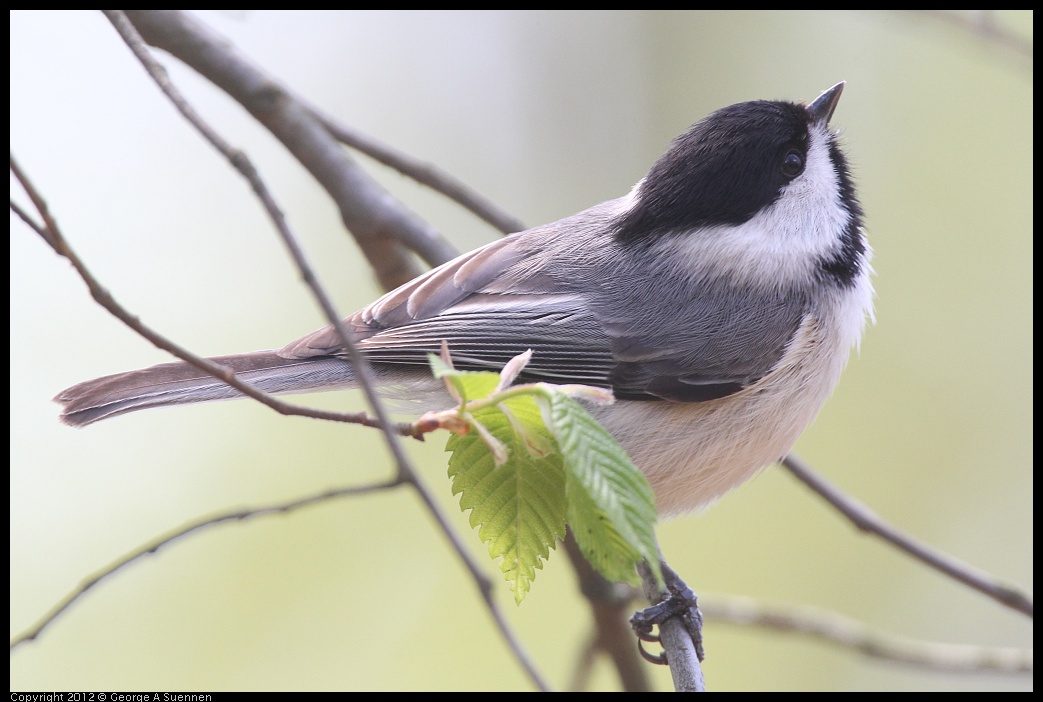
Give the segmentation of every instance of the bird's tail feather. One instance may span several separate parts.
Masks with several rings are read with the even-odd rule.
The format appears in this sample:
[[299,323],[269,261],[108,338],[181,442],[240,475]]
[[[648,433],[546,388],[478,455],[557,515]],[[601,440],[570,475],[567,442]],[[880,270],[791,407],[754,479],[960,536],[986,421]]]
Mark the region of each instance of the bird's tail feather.
[[[107,376],[77,384],[59,393],[54,400],[63,406],[61,422],[73,426],[83,426],[114,416],[148,408],[237,398],[243,395],[222,381],[186,363],[174,362]],[[355,374],[350,363],[337,357],[326,356],[303,360],[283,358],[275,351],[259,351],[251,353],[214,357],[209,359],[234,371],[238,378],[272,394],[287,394],[355,387]]]

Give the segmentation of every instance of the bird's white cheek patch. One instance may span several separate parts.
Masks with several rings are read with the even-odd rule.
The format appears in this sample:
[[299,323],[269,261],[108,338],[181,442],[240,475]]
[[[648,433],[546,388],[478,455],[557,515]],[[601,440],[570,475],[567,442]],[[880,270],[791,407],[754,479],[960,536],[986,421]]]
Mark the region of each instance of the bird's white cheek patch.
[[754,287],[786,287],[813,282],[817,278],[819,262],[834,253],[841,244],[840,235],[848,226],[851,216],[839,197],[838,188],[839,177],[829,155],[829,135],[822,130],[813,132],[805,172],[784,188],[776,202],[741,225],[712,227],[692,233],[680,233],[662,239],[665,256],[681,273],[700,275]]

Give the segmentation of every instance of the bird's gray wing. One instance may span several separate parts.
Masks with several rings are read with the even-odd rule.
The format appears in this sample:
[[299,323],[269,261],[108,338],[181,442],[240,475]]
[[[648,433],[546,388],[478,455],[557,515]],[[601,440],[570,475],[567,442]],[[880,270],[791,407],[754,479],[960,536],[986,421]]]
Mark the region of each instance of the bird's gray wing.
[[756,290],[729,286],[723,283],[695,280],[679,272],[667,270],[641,276],[639,271],[620,272],[642,282],[591,300],[602,327],[609,338],[614,364],[608,379],[617,397],[625,399],[659,398],[682,402],[698,402],[731,395],[756,382],[776,366],[807,317],[807,300],[799,294],[773,290]]
[[[533,238],[549,235],[551,226],[504,238],[450,261],[376,300],[345,320],[360,350],[373,362],[427,367],[427,353],[438,353],[444,339],[458,368],[499,370],[513,357],[531,348],[534,353],[521,378],[607,386],[611,362],[609,343],[582,297],[522,264],[532,254]],[[282,357],[298,359],[341,354],[341,343],[333,327],[326,327],[289,344],[278,352]]]
[[[804,300],[783,294],[732,289],[691,280],[680,271],[663,271],[632,263],[607,233],[603,238],[569,236],[579,216],[507,237],[447,263],[378,299],[346,320],[362,352],[373,362],[427,367],[426,353],[437,353],[444,339],[458,368],[499,369],[513,356],[532,348],[534,353],[521,378],[609,387],[622,399],[664,399],[682,402],[710,400],[737,392],[765,375],[776,365],[805,317]],[[299,359],[341,354],[340,341],[330,327],[297,340],[279,351],[280,356]]]

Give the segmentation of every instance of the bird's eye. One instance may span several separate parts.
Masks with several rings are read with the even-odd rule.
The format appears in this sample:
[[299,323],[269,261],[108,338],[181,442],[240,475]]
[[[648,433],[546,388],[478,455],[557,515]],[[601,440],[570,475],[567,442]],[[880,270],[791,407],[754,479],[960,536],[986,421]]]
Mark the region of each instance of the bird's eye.
[[804,170],[805,162],[804,158],[797,150],[791,150],[784,156],[781,167],[782,174],[789,178],[793,178],[797,176]]

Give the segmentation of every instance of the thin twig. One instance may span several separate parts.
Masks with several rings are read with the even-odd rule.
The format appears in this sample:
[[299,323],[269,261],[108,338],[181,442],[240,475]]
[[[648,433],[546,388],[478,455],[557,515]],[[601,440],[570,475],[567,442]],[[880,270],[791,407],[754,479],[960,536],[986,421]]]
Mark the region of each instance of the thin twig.
[[336,488],[295,500],[224,512],[197,520],[159,537],[130,552],[82,580],[79,585],[57,603],[33,625],[13,638],[10,646],[11,650],[28,641],[36,639],[44,630],[52,624],[72,605],[98,584],[136,561],[156,552],[160,549],[195,532],[229,521],[243,521],[254,517],[289,513],[305,507],[313,506],[340,498],[361,495],[391,489],[403,484],[399,479],[388,482],[362,486]]
[[572,690],[579,690],[585,675],[589,674],[590,658],[597,653],[603,653],[611,659],[620,679],[622,690],[628,692],[647,692],[652,690],[647,666],[640,656],[633,630],[627,621],[632,611],[632,604],[639,594],[635,589],[624,584],[612,583],[597,573],[582,554],[570,530],[564,542],[565,550],[576,573],[581,593],[590,605],[595,631],[589,645],[585,647],[572,675]]
[[[11,201],[11,210],[47,242],[54,251],[69,261],[85,283],[93,299],[127,326],[159,348],[219,379],[245,395],[284,415],[301,416],[330,421],[359,424],[376,428],[384,426],[378,420],[363,413],[342,413],[303,407],[289,403],[262,391],[242,380],[227,368],[195,354],[152,329],[120,304],[100,283],[68,243],[54,219],[49,213],[45,201],[11,155],[10,169],[36,207],[44,223],[37,223],[15,202]],[[392,426],[392,431],[403,436],[418,436],[416,428],[410,423],[398,423]]]
[[540,691],[552,691],[553,689],[537,668],[534,661],[510,627],[497,603],[493,598],[493,583],[487,576],[454,531],[428,488],[416,478],[414,473],[414,478],[411,482],[420,495],[428,509],[468,570],[498,628],[516,657]]
[[[149,329],[134,316],[125,311],[100,285],[68,244],[51,216],[47,212],[46,202],[11,156],[11,169],[33,202],[40,204],[41,215],[55,227],[51,230],[33,221],[15,202],[11,202],[11,210],[17,214],[46,240],[53,243],[55,250],[67,258],[82,278],[99,304],[148,340],[178,357],[195,365],[251,396],[268,406],[285,404],[241,381],[224,368],[198,357]],[[429,492],[417,478],[415,472],[408,465],[405,471],[399,463],[397,478],[387,485],[408,483],[418,490],[448,539],[465,564],[510,648],[539,689],[550,689],[550,685],[542,679],[531,658],[509,627],[502,613],[492,600],[492,584],[482,573],[476,561],[472,558],[435,504]],[[53,608],[38,623],[14,640],[12,648],[37,635],[100,579],[93,575],[68,597]],[[380,419],[372,419],[363,415],[342,415],[286,405],[286,408],[272,407],[277,411],[289,414],[352,421],[361,417],[368,427],[383,427]],[[413,435],[414,427],[408,425],[395,425],[404,435]],[[120,561],[116,570],[127,564]]]
[[903,533],[888,524],[864,504],[846,495],[815,472],[805,463],[793,455],[788,455],[781,464],[796,477],[844,515],[861,531],[876,535],[929,566],[1013,609],[1032,617],[1033,605],[1031,596],[1015,585],[998,581],[996,578]]
[[1033,669],[1033,654],[1031,650],[951,644],[918,640],[879,631],[841,614],[807,606],[797,606],[767,603],[742,596],[700,596],[700,608],[705,618],[721,623],[761,627],[780,631],[800,633],[849,648],[869,657],[912,665],[921,668],[950,672],[971,673],[987,672],[1013,674],[1031,673]]
[[312,106],[311,112],[337,140],[392,168],[454,201],[505,234],[522,231],[526,228],[521,221],[469,186],[433,164],[419,159],[393,148],[370,135],[338,122]]
[[[303,278],[337,332],[343,346],[354,367],[362,389],[370,406],[380,425],[386,428],[384,435],[398,471],[399,479],[412,484],[471,574],[503,637],[536,686],[543,691],[550,687],[536,668],[532,660],[510,628],[492,597],[491,585],[455,534],[424,484],[420,480],[392,429],[392,424],[375,389],[375,384],[369,364],[358,351],[344,324],[311,268],[277,208],[267,205],[270,198],[262,185],[259,191]],[[193,23],[180,13],[136,11],[134,15],[134,26],[143,25],[152,33],[154,43],[157,36],[167,37],[172,24],[183,30]],[[211,129],[203,133],[215,146],[229,157],[258,190],[256,172],[241,153],[233,150],[220,138],[210,139]],[[192,28],[196,31],[183,39],[195,41],[205,28],[200,25]],[[177,92],[169,82],[164,91]],[[188,56],[177,55],[184,60],[190,60]],[[366,207],[366,203],[356,203],[360,207]],[[245,171],[240,164],[250,166]],[[241,70],[253,68],[242,65]],[[294,112],[301,112],[303,108],[298,107]]]
[[[491,583],[482,574],[454,533],[410,463],[394,431],[393,426],[376,392],[371,369],[356,347],[342,320],[311,268],[277,205],[245,154],[233,148],[199,117],[170,82],[165,72],[150,55],[135,27],[125,15],[118,11],[106,11],[106,15],[149,73],[188,119],[247,179],[259,197],[293,258],[301,275],[337,332],[345,351],[353,364],[361,387],[383,433],[397,468],[399,481],[411,483],[418,492],[465,564],[476,578],[476,584],[507,643],[536,686],[543,691],[549,688],[520,642],[510,629],[492,598]],[[181,24],[186,19],[179,13],[136,11],[134,19],[154,31],[163,29],[168,24]]]
[[[343,346],[352,363],[360,385],[380,425],[384,430],[392,453],[400,467],[407,462],[394,436],[392,425],[376,393],[373,373],[368,363],[356,349],[352,338],[305,256],[295,236],[291,231],[281,210],[250,160],[243,152],[235,148],[205,122],[171,82],[166,71],[152,56],[135,26],[122,11],[109,10],[103,12],[155,82],[181,113],[215,149],[219,151],[250,184],[280,236],[300,274],[328,320],[336,330]],[[149,11],[142,11],[135,15],[150,15]]]
[[407,246],[431,266],[438,265],[456,256],[457,252],[436,230],[397,200],[357,165],[313,115],[294,95],[239,54],[230,43],[190,15],[181,11],[140,10],[127,12],[126,16],[146,42],[171,54],[198,72],[236,100],[270,131],[319,182],[338,206],[342,219],[355,238],[384,288],[391,289],[409,281],[423,271],[402,247]]

